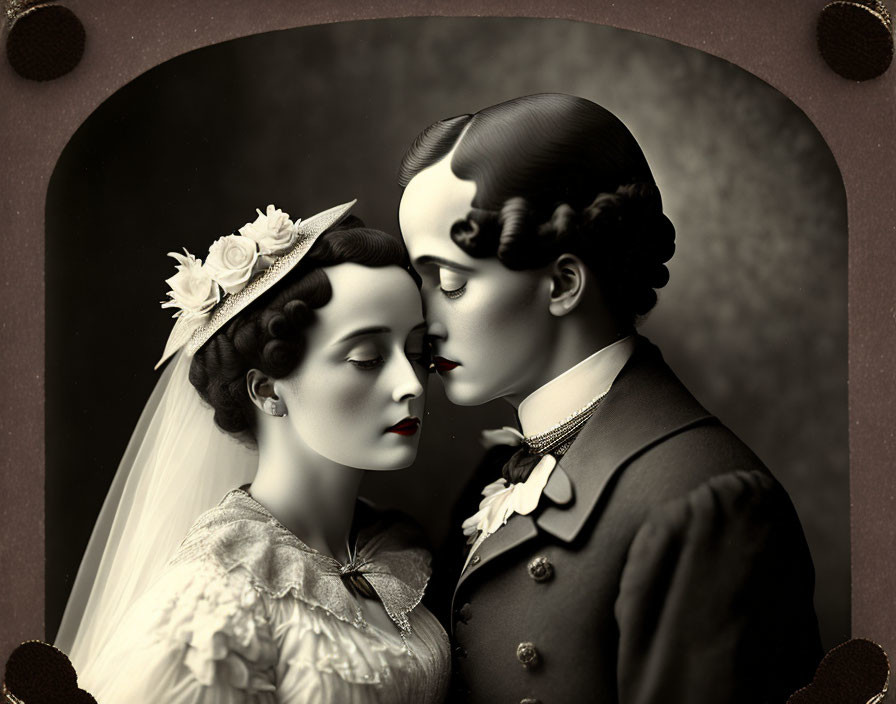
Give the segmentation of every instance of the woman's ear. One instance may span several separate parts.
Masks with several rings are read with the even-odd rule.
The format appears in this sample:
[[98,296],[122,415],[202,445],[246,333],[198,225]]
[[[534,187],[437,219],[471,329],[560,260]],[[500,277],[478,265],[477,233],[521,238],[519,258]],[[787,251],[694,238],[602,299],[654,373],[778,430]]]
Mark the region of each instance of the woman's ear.
[[273,416],[283,416],[287,414],[285,403],[276,395],[274,388],[274,379],[255,368],[251,368],[246,374],[247,390],[250,399],[255,406],[264,413]]
[[549,307],[551,314],[558,317],[566,315],[575,309],[579,304],[584,293],[587,275],[587,268],[580,258],[572,254],[563,254],[554,261],[550,268],[551,284],[551,295]]

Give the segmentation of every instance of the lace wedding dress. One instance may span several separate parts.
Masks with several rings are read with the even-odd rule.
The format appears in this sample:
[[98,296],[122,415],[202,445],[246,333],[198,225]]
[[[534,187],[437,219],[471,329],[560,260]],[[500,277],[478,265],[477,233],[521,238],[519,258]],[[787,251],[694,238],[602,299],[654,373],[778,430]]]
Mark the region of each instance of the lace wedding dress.
[[[415,544],[414,530],[397,515],[380,513],[359,502],[356,524],[360,526],[350,564],[344,565],[304,544],[243,489],[236,489],[199,518],[154,584],[133,604],[96,657],[79,672],[79,684],[104,704],[147,701],[186,704],[206,702],[243,703],[435,704],[444,698],[450,672],[449,640],[437,620],[419,603],[430,574],[429,554]],[[391,632],[367,622],[360,607],[359,580],[363,591],[372,589],[394,624]]]

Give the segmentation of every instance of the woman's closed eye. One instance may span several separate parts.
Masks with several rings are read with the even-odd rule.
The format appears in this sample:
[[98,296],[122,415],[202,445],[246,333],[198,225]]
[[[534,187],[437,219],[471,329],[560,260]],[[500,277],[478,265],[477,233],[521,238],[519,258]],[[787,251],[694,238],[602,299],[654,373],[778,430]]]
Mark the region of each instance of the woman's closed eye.
[[358,360],[350,359],[349,361],[358,368],[364,370],[371,370],[379,367],[384,363],[384,359],[381,356],[374,359],[364,360]]
[[378,348],[375,345],[367,344],[353,348],[349,353],[347,357],[347,361],[362,370],[371,370],[376,368],[384,363],[384,359]]
[[445,296],[449,298],[457,298],[463,294],[466,288],[467,280],[463,274],[446,268],[439,268],[439,277],[440,289]]

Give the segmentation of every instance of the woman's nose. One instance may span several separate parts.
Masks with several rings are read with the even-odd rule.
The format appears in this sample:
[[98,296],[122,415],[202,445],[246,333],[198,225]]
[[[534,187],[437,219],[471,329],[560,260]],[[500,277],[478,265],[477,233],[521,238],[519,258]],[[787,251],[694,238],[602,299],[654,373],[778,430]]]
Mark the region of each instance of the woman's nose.
[[393,389],[393,401],[398,402],[415,399],[423,395],[424,389],[417,372],[411,362],[402,356],[403,361],[399,361],[396,366],[399,368],[396,374],[395,383]]

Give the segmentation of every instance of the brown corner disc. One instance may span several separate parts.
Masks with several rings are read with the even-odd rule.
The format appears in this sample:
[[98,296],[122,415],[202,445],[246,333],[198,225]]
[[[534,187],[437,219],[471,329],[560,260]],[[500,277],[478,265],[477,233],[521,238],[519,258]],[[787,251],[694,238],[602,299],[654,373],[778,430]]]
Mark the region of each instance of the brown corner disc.
[[871,79],[883,74],[891,64],[894,52],[894,42],[891,18],[882,0],[836,0],[826,5],[820,15],[817,27],[817,36],[819,49],[825,61],[838,74],[848,79],[859,81]]
[[23,77],[31,80],[44,81],[55,79],[71,71],[81,60],[85,45],[85,33],[83,25],[75,14],[63,6],[52,4],[44,4],[29,7],[12,20],[7,39],[7,57],[14,70]]

